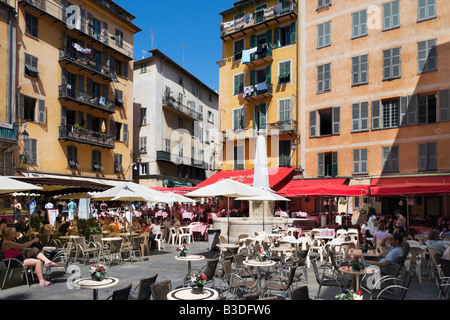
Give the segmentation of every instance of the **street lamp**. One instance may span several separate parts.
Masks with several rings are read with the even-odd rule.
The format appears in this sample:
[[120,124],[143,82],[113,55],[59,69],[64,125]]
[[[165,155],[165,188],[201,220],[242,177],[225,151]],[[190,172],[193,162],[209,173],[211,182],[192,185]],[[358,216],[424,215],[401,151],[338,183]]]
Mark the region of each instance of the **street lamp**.
[[[23,130],[20,134],[20,138],[21,138],[23,144],[23,148],[27,166],[27,177],[29,177],[29,156],[27,151],[25,148],[25,142],[29,140],[29,135],[27,131],[26,130],[27,126],[26,122],[22,122],[24,123],[19,123],[19,126],[24,124],[24,128]],[[29,189],[28,194],[28,211],[29,227],[30,239],[31,237],[32,228],[31,219],[31,207],[30,209],[31,204],[30,197],[30,193],[31,191]]]

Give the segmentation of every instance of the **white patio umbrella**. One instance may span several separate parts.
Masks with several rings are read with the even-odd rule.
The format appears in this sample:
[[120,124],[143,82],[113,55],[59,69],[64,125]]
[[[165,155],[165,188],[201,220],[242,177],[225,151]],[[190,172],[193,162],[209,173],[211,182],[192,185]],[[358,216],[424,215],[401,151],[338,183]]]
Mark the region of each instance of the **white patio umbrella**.
[[5,194],[17,192],[21,191],[38,190],[45,190],[41,187],[37,186],[33,184],[27,183],[14,179],[4,176],[0,176],[0,194]]
[[262,191],[258,189],[253,187],[236,181],[231,179],[226,179],[215,183],[198,189],[188,193],[184,195],[190,197],[210,197],[223,196],[227,198],[228,224],[228,242],[229,240],[229,201],[228,201],[230,197],[253,196],[261,195]]
[[[238,200],[259,201],[272,201],[270,202],[279,201],[290,201],[290,199],[281,196],[272,191],[265,190],[264,189],[263,194],[255,196],[245,197],[240,197],[235,199]],[[265,211],[264,205],[263,207],[263,229],[264,231],[265,220],[264,222],[265,214],[264,209]]]
[[164,194],[172,199],[170,202],[188,203],[192,203],[195,204],[196,202],[196,201],[192,199],[179,194],[173,192],[169,192],[169,193]]

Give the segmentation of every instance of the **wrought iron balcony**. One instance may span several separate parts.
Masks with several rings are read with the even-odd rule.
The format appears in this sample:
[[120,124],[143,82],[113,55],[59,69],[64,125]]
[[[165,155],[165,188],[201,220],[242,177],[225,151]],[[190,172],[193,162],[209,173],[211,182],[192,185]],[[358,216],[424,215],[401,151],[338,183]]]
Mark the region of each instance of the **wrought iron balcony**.
[[79,51],[74,48],[67,47],[59,49],[59,61],[69,65],[73,65],[79,69],[84,70],[87,72],[100,77],[105,80],[114,81],[112,80],[116,78],[114,74],[111,70],[109,66],[100,62],[95,60],[94,56]]
[[247,87],[244,87],[244,99],[248,101],[254,101],[258,100],[271,98],[273,95],[273,86],[272,84],[265,81],[256,85],[252,85]]
[[[273,48],[271,44],[264,44],[259,48],[260,50],[258,51],[251,54],[250,55],[250,62],[249,62],[245,64],[249,67],[253,67],[261,65],[267,62],[272,62],[273,60],[272,56]],[[258,46],[257,49],[258,50]]]
[[158,150],[156,156],[156,160],[159,161],[165,161],[172,162],[178,165],[185,165],[204,169],[208,169],[208,164],[204,161],[188,157],[185,157],[179,154],[173,153],[166,151],[162,150]]
[[115,149],[115,142],[114,137],[105,133],[98,132],[86,129],[81,127],[70,125],[59,126],[59,140],[63,140],[76,142],[111,149]]
[[189,117],[194,120],[203,120],[203,114],[183,104],[183,102],[179,100],[176,100],[173,96],[166,94],[164,94],[162,102],[163,106],[167,106],[174,110],[175,110]]
[[68,101],[72,101],[76,103],[100,110],[111,114],[115,112],[115,107],[114,102],[104,97],[100,96],[95,96],[84,91],[79,89],[73,88],[69,85],[59,85],[59,98]]
[[18,126],[8,124],[0,123],[0,139],[4,139],[17,141]]
[[253,127],[246,127],[248,128],[240,129],[233,129],[222,131],[223,136],[224,140],[242,140],[246,139],[255,138],[256,136],[256,129]]
[[267,126],[267,131],[268,135],[275,135],[285,133],[292,133],[296,132],[297,128],[297,122],[293,120],[290,120],[286,121],[280,121],[273,123],[269,123]]

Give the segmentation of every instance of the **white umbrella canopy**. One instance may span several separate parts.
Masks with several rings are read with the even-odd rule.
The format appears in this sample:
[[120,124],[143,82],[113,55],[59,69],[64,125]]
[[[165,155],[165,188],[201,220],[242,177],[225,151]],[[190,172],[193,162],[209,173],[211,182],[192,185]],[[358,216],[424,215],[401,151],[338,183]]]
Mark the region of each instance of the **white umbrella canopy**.
[[113,201],[118,200],[139,201],[162,202],[169,202],[170,198],[166,194],[141,185],[137,184],[133,182],[124,182],[124,183],[103,192],[93,195],[91,199],[100,200],[109,200]]
[[88,199],[93,197],[87,193],[86,193],[82,192],[84,193],[68,194],[57,196],[53,197],[56,199],[69,199],[67,200],[74,199]]
[[236,181],[231,179],[226,179],[185,194],[185,196],[192,197],[209,197],[222,196],[231,197],[252,196],[256,196],[262,194],[262,191],[258,189],[253,187]]
[[29,183],[27,183],[3,176],[0,176],[0,194],[5,194],[17,192],[21,191],[38,190],[44,190],[43,188]]
[[168,202],[171,202],[187,203],[191,203],[195,204],[196,202],[196,201],[192,199],[178,194],[173,192],[169,192],[169,193],[164,194],[168,196],[173,200]]
[[237,200],[243,200],[262,201],[290,201],[290,199],[283,197],[275,193],[275,192],[264,190],[262,194],[254,196],[245,197],[241,197],[234,199]]

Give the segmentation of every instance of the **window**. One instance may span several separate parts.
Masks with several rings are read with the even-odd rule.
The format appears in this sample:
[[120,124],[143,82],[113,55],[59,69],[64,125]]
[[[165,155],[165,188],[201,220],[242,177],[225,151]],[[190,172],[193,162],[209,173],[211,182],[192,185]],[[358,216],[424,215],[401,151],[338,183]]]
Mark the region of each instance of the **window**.
[[285,84],[291,82],[291,61],[289,60],[287,61],[281,62],[279,63],[278,78],[278,83],[281,84]]
[[437,143],[433,142],[435,143],[424,143],[418,144],[418,152],[419,162],[418,167],[419,171],[422,171],[437,170]]
[[147,153],[147,137],[140,137],[139,140],[139,152],[142,153]]
[[244,129],[244,120],[245,110],[242,106],[242,108],[233,109],[233,129],[235,130]]
[[240,170],[244,169],[245,165],[245,159],[244,150],[244,146],[242,145],[238,146],[234,146],[234,170]]
[[25,53],[25,67],[24,74],[30,77],[38,79],[38,74],[40,73],[38,69],[38,58],[29,54]]
[[244,49],[244,39],[242,39],[234,42],[233,61],[237,61],[241,60],[242,56],[242,52]]
[[146,121],[147,115],[147,108],[141,108],[140,111],[140,124],[142,125],[146,125],[147,123],[147,119]]
[[208,111],[208,122],[213,123],[214,123],[214,114],[210,111]]
[[198,95],[197,91],[198,93],[198,89],[196,85],[192,84],[192,89],[191,91],[194,96],[197,96]]
[[336,150],[335,152],[321,153],[318,154],[318,177],[326,177],[337,176],[338,174],[338,153]]
[[23,141],[24,154],[25,158],[23,162],[26,164],[32,165],[36,165],[37,163],[37,141],[36,139],[32,139],[28,139]]
[[148,175],[149,171],[149,163],[141,163],[140,166],[140,175]]
[[382,147],[382,167],[383,165],[382,171],[385,172],[398,172],[399,170],[399,147],[397,146],[392,146],[388,147]]
[[324,8],[322,7],[330,6],[331,4],[331,0],[317,0],[317,9]]
[[201,89],[199,89],[198,92],[198,97],[201,101],[203,98],[203,93]]
[[418,0],[418,22],[425,21],[425,20],[432,19],[436,17],[436,0]]
[[101,162],[101,151],[96,150],[92,150],[92,171],[97,172],[104,170],[104,169]]
[[209,95],[208,99],[211,103],[212,101],[212,95],[210,92]]
[[361,103],[356,103],[352,104],[352,132],[355,132],[366,131],[370,128],[368,128],[369,120],[369,103],[367,102],[363,102]]
[[34,122],[36,119],[36,111],[35,113],[36,105],[36,99],[26,96],[24,96],[24,100],[23,117],[20,117],[28,121]]
[[26,24],[25,33],[32,36],[37,38],[38,36],[38,18],[35,16],[27,12],[25,14],[25,22]]
[[116,141],[120,141],[121,139],[122,127],[122,123],[116,122],[115,123],[115,130],[114,128],[115,135],[115,139]]
[[430,94],[432,95],[423,95],[418,97],[418,123],[421,124],[433,123],[437,122],[437,98],[435,94]]
[[171,153],[171,140],[169,139],[164,139],[165,142],[164,147],[165,148],[164,151],[168,153]]
[[122,165],[122,154],[114,154],[114,173],[122,173],[124,171]]
[[257,105],[255,105],[255,119],[254,121],[256,131],[261,130],[265,130],[267,127],[267,104],[265,103],[261,103]]
[[123,45],[123,32],[121,30],[117,29],[115,29],[115,43],[117,46],[122,47]]
[[279,143],[279,167],[284,167],[291,166],[291,140],[280,140]]
[[115,106],[120,107],[124,107],[123,95],[123,91],[115,89]]
[[288,26],[282,27],[279,28],[279,47],[281,47],[289,45],[292,43],[291,38],[291,27],[289,24]]
[[429,72],[437,70],[437,39],[430,40],[424,41],[417,43],[417,54],[418,74]]
[[353,152],[353,174],[363,174],[368,173],[368,150],[369,149],[366,148],[362,149],[354,149]]
[[401,76],[401,60],[400,47],[389,49],[383,51],[383,80],[388,80],[398,78],[402,77]]
[[239,73],[241,74],[234,75],[233,88],[233,94],[236,95],[243,94],[244,90],[244,73]]
[[184,127],[184,122],[182,117],[179,117],[178,120],[178,127],[179,129],[183,129]]
[[356,12],[352,14],[352,39],[368,35],[367,34],[367,10],[361,10],[363,11]]
[[399,27],[400,25],[400,7],[399,0],[396,0],[391,2],[383,4],[383,31],[388,30]]
[[286,98],[288,99],[282,99],[278,100],[278,121],[282,121],[284,122],[291,121],[292,117],[292,102],[290,98]]
[[331,63],[327,63],[329,64],[322,65],[317,67],[317,93],[321,93],[326,92],[331,90]]
[[310,123],[309,125],[310,137],[325,136],[333,134],[340,134],[340,108],[341,107],[337,106],[332,108],[315,111],[310,111]]
[[77,147],[72,146],[68,146],[67,149],[68,167],[75,170],[79,169],[80,166],[77,159]]
[[367,54],[365,55],[357,56],[352,58],[352,86],[367,84],[368,84],[368,56]]
[[394,128],[399,126],[399,101],[400,100],[396,99],[394,100],[390,100],[382,101],[382,128]]
[[318,35],[317,36],[317,47],[318,49],[323,47],[330,46],[331,44],[331,21],[329,21],[318,25],[317,28]]
[[146,73],[147,71],[147,63],[145,62],[141,64],[140,69],[140,73],[143,74],[141,73]]
[[179,82],[178,80],[179,85],[181,85],[182,87],[183,83],[183,77],[181,76],[179,76]]
[[264,9],[268,8],[267,7],[267,4],[262,4],[264,5],[257,6],[255,9],[255,23],[259,23],[265,20],[264,17]]
[[92,35],[95,39],[100,40],[101,32],[101,21],[98,20],[94,18],[92,18]]

